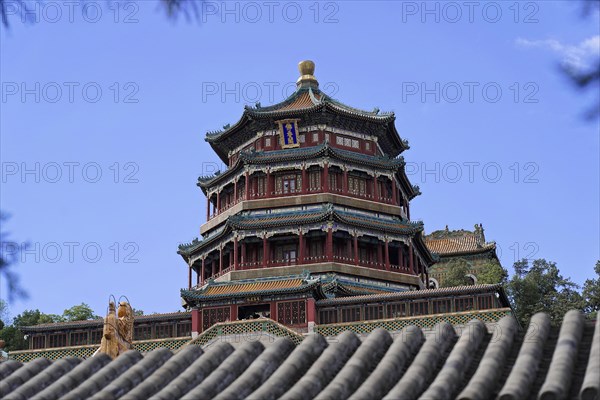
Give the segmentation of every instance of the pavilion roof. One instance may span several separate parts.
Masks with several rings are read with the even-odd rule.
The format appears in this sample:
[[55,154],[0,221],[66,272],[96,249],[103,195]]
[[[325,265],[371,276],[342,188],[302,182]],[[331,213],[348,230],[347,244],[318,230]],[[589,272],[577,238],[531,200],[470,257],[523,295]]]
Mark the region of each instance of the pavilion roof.
[[[299,85],[296,91],[283,101],[274,105],[263,107],[258,102],[254,107],[245,106],[242,116],[235,124],[224,126],[223,130],[214,131],[206,133],[206,139],[224,162],[228,160],[228,152],[235,147],[226,142],[236,135],[242,135],[244,140],[248,140],[253,137],[260,128],[267,129],[274,129],[276,120],[291,118],[298,118],[306,120],[315,115],[330,114],[365,124],[384,127],[381,129],[376,129],[372,131],[377,134],[381,144],[387,153],[394,157],[409,148],[408,143],[400,138],[394,126],[395,116],[393,112],[382,113],[376,108],[372,111],[361,110],[347,105],[329,96],[320,90],[317,85]],[[258,125],[252,129],[245,129],[254,123]]]
[[430,251],[442,257],[447,256],[451,256],[477,254],[493,251],[495,255],[496,242],[486,242],[483,233],[483,229],[480,225],[476,225],[475,231],[462,230],[457,230],[449,231],[446,227],[446,230],[435,231],[429,235],[425,236],[425,242]]
[[371,294],[390,293],[398,293],[407,289],[390,286],[382,286],[381,284],[377,284],[349,279],[334,273],[328,273],[328,274],[320,276],[323,292],[327,294],[329,298],[336,297],[354,296]]
[[200,300],[213,300],[252,295],[266,295],[296,293],[311,291],[317,291],[317,298],[325,298],[325,295],[321,292],[318,278],[312,278],[307,274],[284,277],[272,277],[219,282],[212,280],[197,290],[181,289],[181,297],[185,299]]
[[316,303],[320,306],[350,304],[359,303],[361,304],[371,302],[398,300],[409,300],[428,299],[438,297],[442,297],[471,294],[477,294],[494,293],[498,295],[504,305],[509,308],[510,304],[503,287],[501,284],[481,284],[465,286],[449,287],[434,289],[400,291],[391,293],[386,293],[370,294],[348,297],[343,297],[320,300]]

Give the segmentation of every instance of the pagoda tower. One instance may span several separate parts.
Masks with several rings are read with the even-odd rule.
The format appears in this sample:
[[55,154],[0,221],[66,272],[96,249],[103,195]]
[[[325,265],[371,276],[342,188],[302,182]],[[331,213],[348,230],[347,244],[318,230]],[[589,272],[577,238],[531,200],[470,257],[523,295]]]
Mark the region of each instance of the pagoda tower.
[[315,301],[328,298],[423,289],[428,281],[428,268],[435,260],[423,241],[423,223],[410,221],[410,201],[421,192],[407,178],[401,153],[410,148],[395,129],[395,114],[358,110],[333,99],[320,90],[312,60],[299,63],[300,74],[295,92],[283,102],[265,107],[246,107],[239,121],[221,131],[207,133],[206,140],[228,168],[214,175],[200,177],[197,184],[207,197],[206,222],[200,227],[201,238],[180,246],[178,252],[188,265],[188,286],[181,291],[183,305],[192,310],[192,331],[199,332],[215,323],[262,316],[269,317],[289,326],[304,327],[315,321]]

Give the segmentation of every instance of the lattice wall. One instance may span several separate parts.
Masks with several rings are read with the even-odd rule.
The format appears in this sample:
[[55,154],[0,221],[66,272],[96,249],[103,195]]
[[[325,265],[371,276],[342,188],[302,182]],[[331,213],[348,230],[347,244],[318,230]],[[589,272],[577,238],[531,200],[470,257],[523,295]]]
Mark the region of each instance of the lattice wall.
[[437,324],[444,321],[454,325],[464,325],[473,319],[478,319],[485,323],[496,322],[506,315],[511,315],[511,310],[507,308],[481,311],[471,311],[458,313],[429,315],[424,316],[357,322],[321,325],[315,326],[315,332],[327,337],[332,336],[336,336],[345,331],[350,330],[358,334],[367,334],[377,328],[382,328],[391,331],[399,331],[410,325],[414,325],[420,328],[432,328]]
[[[67,357],[73,357],[88,358],[92,356],[100,346],[98,345],[87,345],[89,346],[66,347],[62,348],[35,350],[15,351],[9,353],[9,358],[22,362],[27,362],[37,358],[46,358],[51,360],[55,360]],[[143,341],[138,341],[133,343],[134,349],[143,352],[148,352],[158,348],[167,348],[173,350],[177,350],[191,340],[187,337],[178,338],[158,339]]]

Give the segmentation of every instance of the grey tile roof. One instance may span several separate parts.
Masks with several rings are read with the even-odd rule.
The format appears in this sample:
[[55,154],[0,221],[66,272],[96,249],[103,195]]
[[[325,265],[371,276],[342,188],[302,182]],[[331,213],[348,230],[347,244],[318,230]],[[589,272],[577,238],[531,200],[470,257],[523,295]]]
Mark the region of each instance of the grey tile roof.
[[378,328],[361,341],[357,335],[349,331],[328,340],[319,335],[310,335],[297,347],[287,338],[281,338],[266,347],[259,341],[248,341],[234,349],[229,343],[219,342],[205,350],[196,346],[188,346],[175,353],[165,349],[158,349],[143,355],[136,351],[130,351],[113,361],[104,355],[85,360],[68,358],[52,362],[45,359],[37,359],[26,364],[10,361],[0,364],[0,396],[4,399],[219,399],[267,400],[272,399],[343,399],[360,400],[383,399],[484,400],[498,398],[503,400],[532,399],[598,399],[600,388],[600,322],[587,322],[579,311],[571,311],[565,317],[560,327],[554,327],[546,314],[535,314],[526,332],[520,330],[513,316],[504,317],[490,332],[480,320],[474,320],[462,327],[454,327],[444,322],[427,332],[411,325],[395,335]]

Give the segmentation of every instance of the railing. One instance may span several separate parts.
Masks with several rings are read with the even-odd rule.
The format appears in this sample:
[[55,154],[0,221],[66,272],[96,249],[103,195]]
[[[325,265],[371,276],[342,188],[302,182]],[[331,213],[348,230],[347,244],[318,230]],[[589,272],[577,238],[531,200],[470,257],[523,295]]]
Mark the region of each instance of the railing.
[[289,259],[275,260],[271,260],[268,264],[269,267],[288,266],[290,266],[299,264],[297,258],[291,258]]
[[245,269],[254,269],[259,268],[263,266],[263,264],[262,260],[260,261],[244,262],[239,264],[240,269],[244,270]]
[[410,268],[406,266],[402,266],[391,264],[390,263],[390,267],[392,271],[404,273],[410,273]]
[[385,263],[380,263],[376,261],[362,260],[359,259],[359,265],[365,267],[373,269],[385,269]]
[[[27,362],[37,358],[46,358],[50,360],[55,360],[67,357],[75,357],[86,358],[90,357],[97,351],[100,346],[99,344],[92,344],[94,345],[75,346],[30,350],[15,351],[9,352],[9,358],[22,362]],[[133,341],[133,348],[141,352],[148,352],[160,347],[167,348],[173,350],[177,350],[190,341],[190,336],[183,337],[156,339],[137,341]]]
[[245,195],[231,202],[226,204],[220,208],[218,213],[217,215],[227,210],[240,203],[240,202],[245,200]]
[[266,192],[251,192],[250,195],[251,198],[257,199],[262,198],[266,196]]
[[215,279],[228,273],[234,270],[234,266],[232,265],[215,274],[211,275],[210,279],[211,278]]
[[365,198],[363,199],[373,200],[374,198],[374,196],[370,194],[366,193],[362,193],[358,191],[352,190],[348,190],[348,195],[359,198]]
[[[328,261],[326,254],[325,255],[305,256],[302,263],[299,258],[270,260],[265,264],[262,260],[258,261],[243,262],[238,264],[238,270],[248,270],[275,267],[280,267],[301,265],[314,264]],[[386,264],[381,262],[358,259],[359,266],[377,270],[386,270]],[[332,255],[332,261],[350,265],[356,265],[354,256],[338,255]],[[390,272],[412,274],[409,266],[401,266],[394,264],[389,264]],[[235,270],[234,265],[229,265],[228,267],[217,273],[206,278],[216,279],[230,272]],[[197,285],[192,289],[197,289],[204,285],[205,281]]]
[[382,202],[389,204],[394,204],[393,199],[394,198],[385,197],[381,197],[378,199]]
[[273,196],[283,197],[286,196],[301,194],[302,190],[300,189],[290,189],[286,191],[272,191],[271,194]]
[[[259,318],[261,319],[238,321],[217,323],[203,332],[197,337],[186,344],[186,346],[192,345],[203,346],[215,339],[221,336],[235,336],[242,340],[246,339],[244,335],[253,336],[262,333],[267,333],[276,337],[289,337],[295,344],[299,344],[304,338],[304,337],[285,326],[273,320],[266,318]],[[256,340],[254,337],[250,340]]]
[[327,259],[326,255],[320,255],[316,256],[308,256],[304,258],[304,264],[315,263],[326,261]]
[[366,321],[336,323],[334,324],[323,324],[315,326],[315,332],[327,337],[336,336],[346,331],[352,331],[358,334],[368,334],[377,328],[381,328],[391,331],[399,331],[411,324],[423,329],[432,328],[437,324],[441,322],[447,322],[453,325],[466,325],[471,319],[478,319],[485,323],[495,323],[505,316],[513,314],[510,308],[501,308],[476,311],[471,311],[428,315]]
[[334,255],[333,258],[334,261],[341,261],[345,263],[351,264],[355,264],[354,263],[355,260],[353,256],[347,257],[349,256],[346,256]]
[[[399,206],[397,200],[395,204],[392,198],[384,197],[380,197],[376,200],[372,194],[362,193],[351,190],[344,191],[342,188],[330,188],[326,191],[321,188],[314,188],[307,188],[306,193],[310,194],[321,193],[331,193],[347,195],[348,196],[372,201],[376,201],[387,204]],[[217,210],[210,214],[208,219],[211,220],[241,202],[246,200],[245,194],[235,200],[226,204]],[[302,188],[297,188],[297,189],[285,191],[272,191],[270,194],[271,197],[283,197],[299,195],[303,193]],[[256,199],[263,199],[268,197],[266,192],[253,192],[249,194],[249,199],[253,200]],[[404,214],[406,214],[404,207],[402,207]]]

